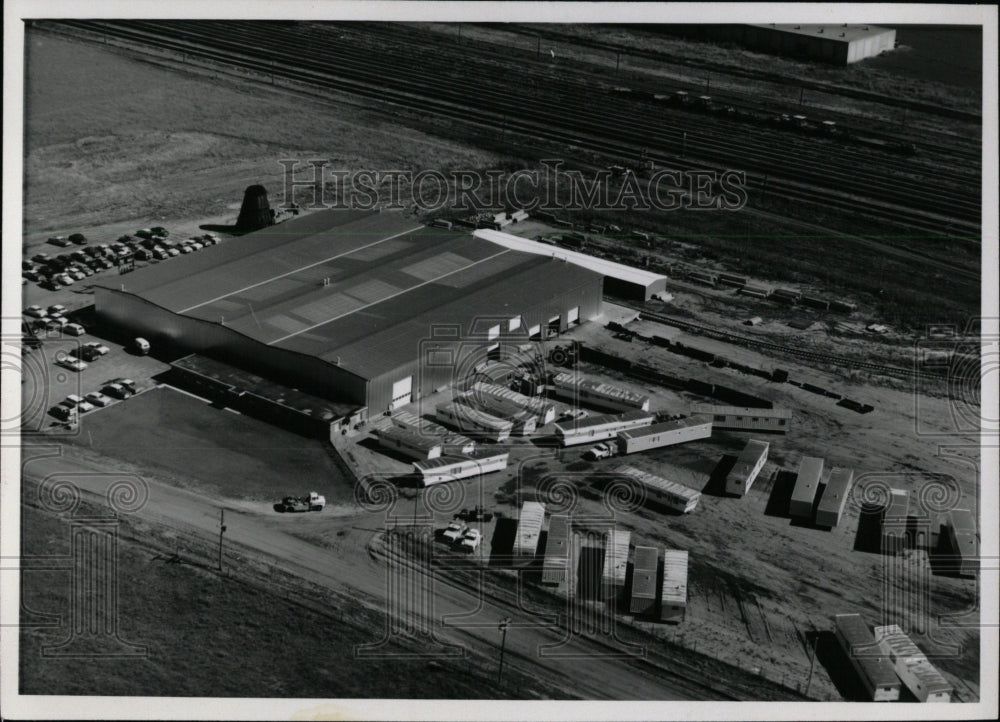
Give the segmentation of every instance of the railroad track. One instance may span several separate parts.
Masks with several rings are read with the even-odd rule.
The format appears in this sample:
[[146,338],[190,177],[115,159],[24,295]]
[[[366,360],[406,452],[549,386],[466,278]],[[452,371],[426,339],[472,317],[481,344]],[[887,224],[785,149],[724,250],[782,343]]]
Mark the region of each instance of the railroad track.
[[890,223],[907,225],[922,233],[939,233],[946,225],[971,239],[978,238],[978,206],[956,190],[943,187],[930,189],[902,179],[868,179],[849,194],[832,187],[860,173],[806,168],[797,174],[775,166],[775,153],[759,149],[752,153],[738,144],[714,138],[683,138],[685,132],[665,123],[651,125],[651,120],[611,121],[591,107],[582,107],[580,98],[560,99],[558,114],[548,102],[536,104],[526,99],[512,106],[509,94],[469,84],[468,80],[440,77],[402,67],[401,61],[377,61],[360,49],[323,47],[315,36],[292,33],[286,26],[260,28],[259,24],[228,23],[223,27],[209,23],[112,23],[61,21],[61,26],[198,58],[255,72],[413,107],[419,107],[437,114],[603,152],[634,156],[648,146],[681,148],[684,159],[655,152],[645,156],[661,163],[680,161],[690,169],[696,166],[690,160],[733,159],[748,162],[758,170],[747,178],[750,190],[868,215]]
[[677,318],[645,310],[641,306],[618,299],[613,299],[615,303],[628,306],[640,312],[640,318],[679,328],[684,331],[752,349],[777,352],[805,360],[847,368],[863,370],[881,374],[908,378],[923,376],[945,379],[950,377],[946,374],[940,374],[922,370],[865,362],[834,355],[815,352],[762,340],[750,338],[726,331]]

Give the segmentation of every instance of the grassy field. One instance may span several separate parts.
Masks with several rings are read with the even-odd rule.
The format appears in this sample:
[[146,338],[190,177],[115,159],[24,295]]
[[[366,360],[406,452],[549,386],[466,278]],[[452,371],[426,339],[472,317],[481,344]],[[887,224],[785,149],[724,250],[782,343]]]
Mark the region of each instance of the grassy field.
[[[74,442],[105,456],[165,473],[181,485],[226,498],[253,501],[276,501],[287,494],[298,494],[314,490],[325,495],[329,504],[353,501],[353,490],[331,457],[331,452],[323,442],[301,436],[258,420],[217,408],[169,388],[157,388],[86,416],[83,430]],[[132,432],[141,428],[142,434]]]
[[[173,696],[357,698],[546,698],[566,695],[510,668],[501,687],[495,683],[495,659],[474,653],[452,661],[403,658],[366,659],[355,656],[355,646],[376,642],[385,623],[385,616],[350,597],[308,587],[264,565],[237,564],[223,577],[205,564],[211,552],[185,540],[182,563],[169,563],[177,541],[167,533],[131,520],[122,523],[118,548],[119,632],[124,641],[146,647],[145,655],[137,658],[56,658],[42,653],[42,647],[61,644],[68,635],[70,577],[67,572],[26,572],[22,577],[22,608],[39,615],[60,615],[65,625],[53,628],[22,626],[19,687],[21,694],[109,695]],[[26,506],[22,508],[22,554],[64,555],[69,553],[69,527],[64,519],[40,508]],[[107,514],[107,510],[85,503],[78,513],[93,515]],[[421,651],[416,640],[411,647],[395,649],[402,655]],[[25,487],[24,498],[35,496]]]

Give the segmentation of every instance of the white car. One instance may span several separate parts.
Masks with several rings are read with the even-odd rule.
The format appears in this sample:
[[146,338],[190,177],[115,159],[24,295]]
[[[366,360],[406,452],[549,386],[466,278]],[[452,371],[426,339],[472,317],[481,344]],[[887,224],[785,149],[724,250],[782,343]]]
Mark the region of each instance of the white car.
[[468,529],[467,525],[458,520],[452,520],[441,536],[446,540],[452,542],[458,541],[465,533]]
[[94,406],[87,400],[77,395],[69,395],[61,404],[69,408],[77,408],[82,413],[93,410]]
[[60,304],[56,304],[49,306],[47,310],[49,315],[65,315],[67,312],[67,308]]
[[480,530],[476,529],[469,529],[462,538],[460,544],[462,551],[469,552],[474,552],[480,545],[482,541],[482,534]]
[[167,249],[166,250],[167,254],[172,257],[176,257],[176,256],[180,255],[180,251],[178,251],[176,247],[171,247]]
[[183,244],[179,246],[179,252],[182,254],[188,254],[192,252],[192,248],[185,244]]
[[610,457],[615,455],[616,451],[612,446],[604,443],[600,443],[589,449],[587,453],[592,459],[597,460]]
[[106,355],[110,352],[110,348],[98,342],[89,342],[83,345],[87,348],[92,348],[98,353],[102,356]]
[[87,363],[81,360],[66,356],[56,361],[57,364],[63,367],[77,372],[81,372],[88,367]]
[[113,402],[111,398],[100,392],[91,392],[86,395],[86,401],[87,401],[96,406],[105,407],[109,405]]
[[76,270],[70,270],[66,272],[74,279],[79,281],[85,279],[86,275],[82,271]]
[[25,315],[30,316],[37,318],[44,318],[47,316],[47,312],[39,306],[33,305],[25,309],[24,312]]
[[75,323],[69,323],[63,328],[63,332],[69,335],[74,336],[82,336],[86,332],[84,327],[82,325]]
[[59,283],[64,286],[73,284],[75,282],[74,278],[66,273],[61,273],[63,274],[58,275],[55,280]]

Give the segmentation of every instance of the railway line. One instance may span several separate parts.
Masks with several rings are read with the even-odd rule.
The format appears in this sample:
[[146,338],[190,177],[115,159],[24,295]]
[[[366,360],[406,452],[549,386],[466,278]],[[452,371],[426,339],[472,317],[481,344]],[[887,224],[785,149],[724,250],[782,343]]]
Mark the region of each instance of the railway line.
[[[710,136],[685,137],[684,128],[640,118],[630,122],[618,121],[583,105],[582,98],[560,96],[535,103],[521,96],[515,105],[509,93],[434,74],[430,68],[406,69],[400,60],[375,60],[364,49],[323,46],[317,36],[292,34],[287,26],[263,28],[252,23],[226,23],[226,36],[221,38],[220,28],[209,23],[171,23],[166,37],[164,24],[135,22],[124,26],[116,23],[63,21],[59,25],[151,47],[251,71],[427,110],[439,115],[546,138],[604,152],[638,156],[644,148],[669,148],[675,153],[647,152],[645,157],[656,162],[692,166],[693,161],[724,163],[727,168],[745,162],[750,190],[764,191],[796,201],[817,203],[855,213],[863,213],[891,224],[902,224],[922,234],[938,234],[947,227],[973,241],[978,235],[979,200],[969,200],[967,192],[945,186],[929,187],[900,178],[870,178],[850,184],[860,173],[855,169],[819,171],[815,165],[805,166],[797,173],[777,164],[779,154],[766,148],[747,149],[734,142]],[[838,190],[853,185],[853,194]],[[552,110],[558,100],[559,112]]]

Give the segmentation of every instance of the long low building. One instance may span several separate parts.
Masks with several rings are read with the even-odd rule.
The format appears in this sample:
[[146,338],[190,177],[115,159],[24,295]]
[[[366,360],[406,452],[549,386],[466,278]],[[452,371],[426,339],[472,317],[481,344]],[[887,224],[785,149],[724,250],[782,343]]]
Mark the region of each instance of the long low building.
[[570,518],[565,515],[554,515],[550,518],[544,554],[543,567],[541,582],[543,585],[558,586],[569,582],[570,538]]
[[437,420],[457,430],[463,434],[499,443],[509,438],[513,429],[513,422],[496,417],[473,407],[461,399],[457,399],[453,401],[437,405],[435,412]]
[[701,497],[701,493],[683,485],[630,466],[622,466],[614,472],[627,477],[632,481],[640,486],[641,496],[647,504],[658,505],[683,514],[689,513],[695,509]]
[[455,397],[460,402],[473,407],[491,416],[511,422],[511,435],[522,437],[531,436],[535,432],[537,425],[537,418],[533,413],[509,400],[490,395],[468,392]]
[[468,455],[474,452],[476,445],[475,441],[434,422],[422,418],[407,410],[399,410],[392,415],[391,422],[396,427],[416,432],[428,436],[437,438],[440,442],[444,454],[457,455]]
[[529,561],[535,558],[544,521],[545,507],[542,503],[530,501],[524,501],[521,508],[513,549],[513,556],[520,561]]
[[802,519],[811,519],[813,515],[813,508],[823,470],[824,460],[820,458],[806,456],[800,462],[796,482],[793,489],[788,510],[791,517]]
[[629,610],[631,614],[636,615],[648,616],[654,613],[657,601],[658,551],[656,547],[636,546],[634,555],[631,602]]
[[907,536],[908,526],[909,494],[906,490],[896,489],[890,489],[888,500],[882,512],[881,525],[881,550],[883,554],[894,555],[900,554],[908,548]]
[[835,615],[834,631],[835,636],[858,676],[868,695],[874,702],[898,700],[900,695],[900,681],[887,657],[883,656],[869,627],[857,613]]
[[874,630],[875,639],[882,653],[888,658],[900,680],[920,702],[943,703],[950,702],[953,688],[924,654],[901,629],[897,624],[882,626],[876,626]]
[[487,449],[474,451],[471,455],[459,456],[442,456],[437,458],[413,462],[414,473],[418,474],[424,486],[470,478],[502,470],[507,468],[509,455],[507,451],[500,452]]
[[792,415],[791,410],[779,408],[768,409],[707,404],[694,404],[691,411],[696,414],[706,414],[711,417],[714,429],[738,431],[760,431],[776,433],[787,433],[791,427]]
[[[487,242],[464,231],[422,226],[404,214],[334,210],[310,213],[203,250],[95,283],[95,312],[99,328],[148,339],[155,355],[174,356],[197,352],[317,396],[363,409],[368,420],[424,397],[456,381],[455,372],[494,346],[499,357],[528,340],[527,329],[540,325],[556,334],[601,314],[603,276],[580,266]],[[494,338],[475,336],[475,328],[484,318],[500,329]]]
[[631,531],[615,528],[608,531],[605,543],[605,556],[602,574],[602,592],[604,600],[617,600],[620,596],[625,584],[631,536]]
[[638,393],[626,388],[587,378],[578,373],[568,372],[555,373],[548,387],[548,394],[574,403],[578,402],[610,411],[629,411],[634,410],[649,411],[650,401],[649,396]]
[[711,418],[702,414],[682,419],[663,422],[646,427],[620,432],[617,436],[618,449],[620,454],[629,454],[711,437],[712,431]]
[[853,480],[853,470],[835,466],[831,471],[827,484],[822,493],[816,512],[815,523],[819,526],[832,528],[837,526],[841,521]]
[[382,447],[393,450],[412,459],[423,460],[429,460],[439,458],[442,454],[442,445],[439,439],[391,425],[384,428],[374,429],[372,433]]
[[615,438],[620,432],[645,426],[651,425],[655,417],[651,412],[633,411],[619,414],[598,415],[558,422],[554,426],[555,435],[562,446],[569,446],[590,443]]
[[532,413],[535,417],[537,426],[541,426],[552,422],[555,418],[555,406],[540,397],[527,396],[500,385],[477,381],[470,387],[470,392],[474,394],[507,400]]
[[726,493],[741,497],[748,493],[751,487],[767,460],[769,449],[769,442],[752,439],[747,442],[726,478]]
[[979,541],[976,531],[976,520],[971,511],[966,509],[953,509],[948,516],[946,526],[950,546],[958,564],[957,573],[966,576],[975,576],[979,569]]
[[664,559],[660,617],[661,621],[679,623],[684,620],[686,613],[689,553],[685,550],[664,550]]

